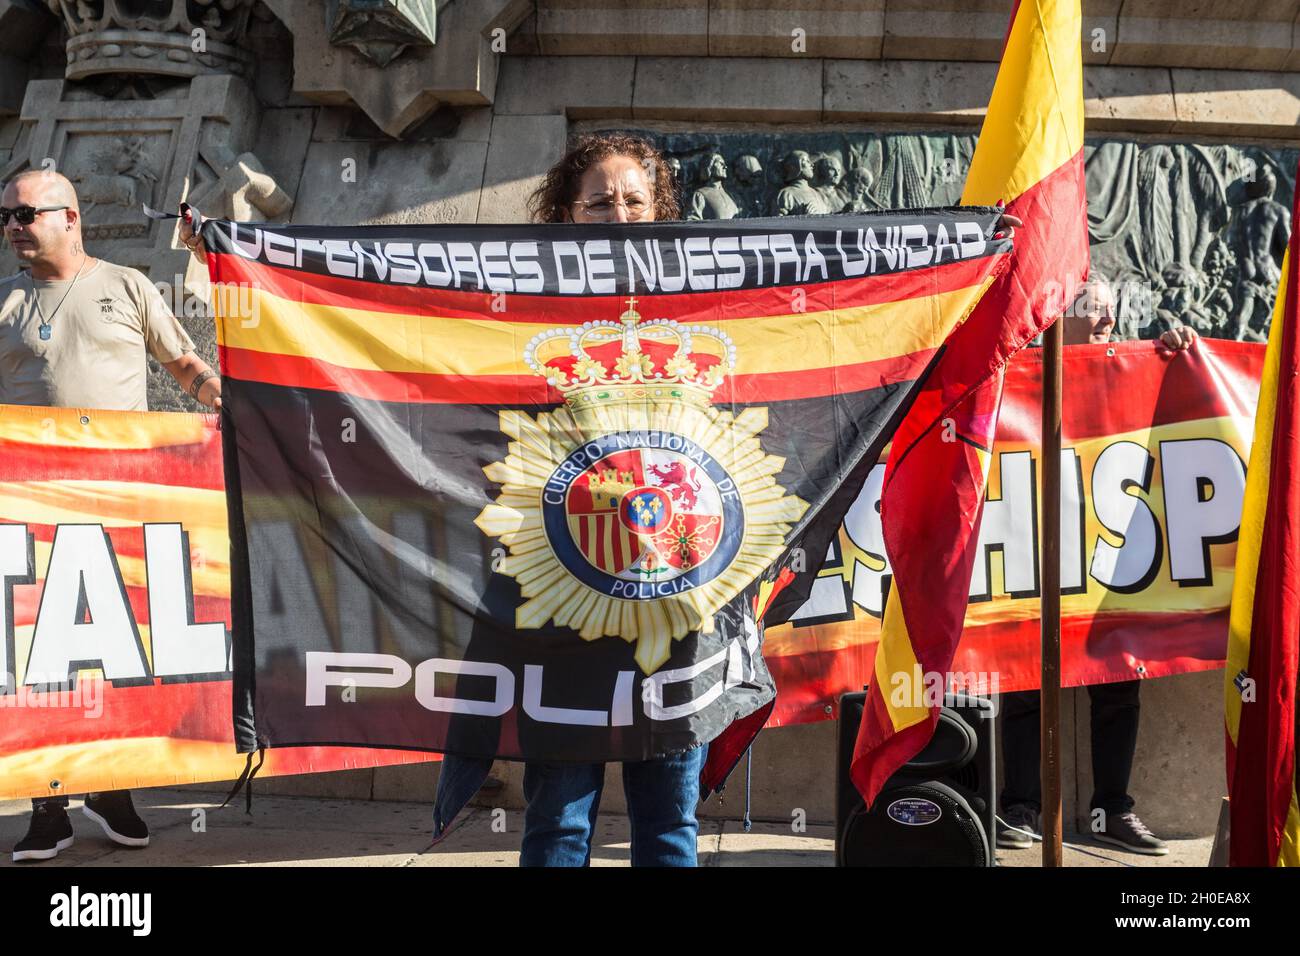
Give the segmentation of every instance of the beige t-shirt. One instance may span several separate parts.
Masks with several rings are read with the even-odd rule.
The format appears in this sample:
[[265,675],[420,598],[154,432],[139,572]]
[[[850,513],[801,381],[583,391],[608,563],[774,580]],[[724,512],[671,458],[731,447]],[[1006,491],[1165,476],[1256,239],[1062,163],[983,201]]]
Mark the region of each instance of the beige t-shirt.
[[[161,363],[171,362],[195,347],[157,289],[137,270],[97,260],[75,281],[33,280],[27,271],[0,281],[0,403],[30,405],[135,410],[147,410],[147,352]],[[49,325],[42,335],[42,312]]]

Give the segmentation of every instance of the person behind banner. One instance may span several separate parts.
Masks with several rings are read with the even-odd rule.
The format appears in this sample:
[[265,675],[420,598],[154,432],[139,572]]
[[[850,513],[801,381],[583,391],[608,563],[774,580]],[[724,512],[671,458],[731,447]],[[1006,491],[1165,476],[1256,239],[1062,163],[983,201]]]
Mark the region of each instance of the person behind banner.
[[[528,201],[531,220],[538,223],[633,224],[680,219],[680,212],[672,171],[664,156],[646,140],[626,135],[605,133],[586,136],[553,165]],[[694,866],[697,862],[698,820],[695,811],[701,795],[701,777],[709,747],[707,743],[684,751],[647,760],[622,762],[622,774],[631,828],[631,861],[634,866]],[[522,780],[526,806],[520,858],[522,866],[584,866],[590,864],[593,834],[605,779],[605,763],[526,761]],[[441,763],[435,807],[435,834],[441,837],[484,780],[493,760],[449,753]],[[181,240],[197,254],[206,254],[197,215],[188,220],[182,210]],[[1007,236],[1021,222],[1013,216],[1002,216],[998,224]],[[447,747],[471,754],[485,750],[480,741],[478,746]]]
[[[1091,753],[1094,788],[1090,804],[1097,840],[1145,855],[1166,855],[1168,850],[1133,811],[1135,802],[1128,792],[1138,733],[1140,680],[1089,685]],[[997,846],[1009,849],[1029,849],[1038,835],[1041,804],[1040,746],[1040,695],[1038,690],[1004,694],[1001,702],[1004,773],[1004,787],[1000,796]],[[1116,301],[1109,281],[1094,271],[1061,321],[1065,345],[1109,343],[1116,323]],[[1187,326],[1167,330],[1158,337],[1158,347],[1172,351],[1185,351],[1196,345],[1197,331]]]
[[[601,134],[584,138],[551,168],[528,202],[534,223],[628,223],[670,220],[681,218],[670,169],[661,153],[644,139],[614,134]],[[623,780],[632,834],[632,865],[695,866],[697,861],[698,822],[695,811],[700,798],[700,778],[709,746],[705,744],[681,754],[623,763]],[[527,804],[520,862],[524,866],[588,865],[606,769],[603,763],[565,764],[530,761],[525,764],[523,787]]]
[[[31,170],[18,174],[5,186],[0,202],[0,227],[24,270],[0,282],[0,404],[147,411],[147,355],[152,355],[193,398],[210,407],[220,407],[221,380],[195,353],[193,344],[155,286],[139,271],[89,256],[84,249],[79,201],[71,181],[53,171]],[[49,860],[72,845],[75,836],[67,811],[69,796],[35,798],[28,833],[13,848],[13,861]],[[87,794],[82,809],[116,844],[142,848],[149,843],[149,829],[134,809],[129,790]]]
[[[622,135],[602,134],[586,137],[553,166],[528,202],[533,220],[544,223],[629,223],[680,218],[671,171],[663,155],[645,140]],[[624,785],[632,831],[632,865],[695,866],[697,861],[698,821],[695,814],[707,744],[680,754],[622,765]],[[590,863],[591,841],[604,782],[604,763],[553,763],[526,761],[522,786],[527,804],[520,860],[521,866],[584,866]],[[439,803],[455,804],[451,816],[482,786],[493,761],[446,755],[439,775]],[[181,212],[180,241],[198,256],[207,254],[199,229],[202,218]]]

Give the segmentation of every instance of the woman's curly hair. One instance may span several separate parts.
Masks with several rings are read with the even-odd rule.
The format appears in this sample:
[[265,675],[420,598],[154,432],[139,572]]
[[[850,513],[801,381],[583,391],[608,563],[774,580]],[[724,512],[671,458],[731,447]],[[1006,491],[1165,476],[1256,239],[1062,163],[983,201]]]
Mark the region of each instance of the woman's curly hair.
[[542,182],[528,199],[529,220],[539,223],[555,223],[567,221],[564,213],[576,199],[581,179],[586,170],[601,160],[617,155],[628,156],[641,162],[654,193],[655,220],[673,220],[681,217],[673,175],[662,153],[644,138],[616,133],[596,133],[584,136],[549,170]]

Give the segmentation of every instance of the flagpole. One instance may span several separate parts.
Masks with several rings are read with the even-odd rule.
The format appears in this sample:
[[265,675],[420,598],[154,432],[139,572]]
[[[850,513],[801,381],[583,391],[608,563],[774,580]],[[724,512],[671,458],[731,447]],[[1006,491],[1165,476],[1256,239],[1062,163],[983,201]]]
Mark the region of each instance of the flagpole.
[[1040,758],[1042,813],[1042,865],[1047,868],[1063,866],[1060,746],[1060,518],[1061,421],[1063,320],[1059,317],[1044,333],[1042,392],[1042,467],[1043,475],[1041,561],[1041,663]]

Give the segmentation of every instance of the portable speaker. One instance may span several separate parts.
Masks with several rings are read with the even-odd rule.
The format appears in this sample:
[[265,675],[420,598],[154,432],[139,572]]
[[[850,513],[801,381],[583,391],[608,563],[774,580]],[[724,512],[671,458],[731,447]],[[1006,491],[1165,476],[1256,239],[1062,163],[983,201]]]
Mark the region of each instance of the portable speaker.
[[838,743],[836,819],[836,861],[841,866],[993,866],[995,763],[993,704],[988,700],[963,694],[946,694],[933,737],[926,747],[888,780],[869,812],[849,777],[849,769],[867,695],[861,691],[841,697]]

